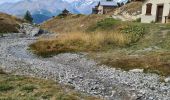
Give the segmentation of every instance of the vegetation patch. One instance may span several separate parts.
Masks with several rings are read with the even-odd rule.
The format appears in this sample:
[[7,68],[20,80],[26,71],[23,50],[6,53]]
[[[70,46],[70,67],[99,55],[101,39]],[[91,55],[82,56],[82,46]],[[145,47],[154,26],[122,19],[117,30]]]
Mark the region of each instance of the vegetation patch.
[[0,13],[0,27],[1,25],[0,30],[0,35],[7,33],[18,33],[19,24],[24,22],[26,21],[22,20],[10,15],[2,13]]
[[[107,18],[105,19],[100,21],[95,24],[97,25],[92,26],[87,29],[88,31],[88,33],[84,32],[76,32],[64,34],[60,34],[57,38],[53,39],[41,39],[38,41],[30,45],[30,48],[37,54],[44,57],[51,55],[67,52],[94,52],[105,51],[119,47],[124,47],[129,46],[132,42],[134,43],[138,41],[145,33],[145,27],[142,26],[135,23],[132,23],[122,22],[118,20],[116,20],[112,18]],[[109,31],[104,31],[104,30],[108,30]]]
[[5,74],[5,73],[0,67],[0,74]]
[[101,30],[104,31],[109,30],[113,31],[117,26],[118,28],[118,24],[121,24],[121,22],[122,21],[111,18],[107,18],[105,19],[104,19],[100,21],[99,21],[94,25],[93,25],[86,30],[91,31]]
[[[135,53],[137,54],[131,54],[129,55],[127,51],[124,51],[124,53],[120,54],[120,52],[113,51],[115,52],[106,53],[102,53],[96,54],[92,58],[96,60],[96,61],[100,61],[100,64],[104,64],[112,67],[119,68],[120,68],[127,71],[129,70],[136,69],[144,69],[144,72],[149,73],[154,73],[165,76],[169,76],[170,74],[169,66],[170,66],[169,60],[170,56],[170,53],[168,52],[152,52],[146,53],[145,51],[145,54],[141,54]],[[97,54],[97,58],[96,56]]]
[[[45,26],[50,30],[61,33],[57,38],[49,39],[41,39],[34,43],[30,46],[33,51],[41,56],[54,55],[59,53],[70,52],[88,52],[90,57],[91,57],[100,63],[105,64],[112,67],[119,68],[124,69],[122,70],[138,69],[138,68],[142,69],[146,72],[151,72],[166,76],[170,74],[169,70],[170,60],[169,50],[170,50],[169,40],[170,36],[170,24],[157,24],[153,23],[149,24],[145,24],[139,23],[141,19],[137,19],[136,21],[130,22],[131,21],[124,22],[103,16],[97,15],[99,16],[92,15],[90,16],[82,16],[75,18],[70,18],[69,16],[63,20],[57,20],[55,19],[48,22],[44,23],[43,27]],[[60,28],[54,25],[59,25],[57,24],[61,24]],[[73,24],[78,25],[72,28]],[[51,25],[51,28],[46,25]],[[79,22],[75,21],[78,20]]]
[[48,100],[100,100],[99,98],[88,96],[87,95],[82,93],[82,94],[66,86],[58,84],[59,83],[49,80],[43,80],[34,78],[19,76],[8,75],[2,74],[0,76],[0,100],[45,100],[43,99]]
[[23,91],[32,92],[36,89],[37,89],[37,87],[33,85],[26,85],[24,86],[23,86],[21,90]]
[[13,89],[14,87],[11,85],[7,83],[2,83],[0,82],[1,83],[0,86],[0,92],[8,91]]

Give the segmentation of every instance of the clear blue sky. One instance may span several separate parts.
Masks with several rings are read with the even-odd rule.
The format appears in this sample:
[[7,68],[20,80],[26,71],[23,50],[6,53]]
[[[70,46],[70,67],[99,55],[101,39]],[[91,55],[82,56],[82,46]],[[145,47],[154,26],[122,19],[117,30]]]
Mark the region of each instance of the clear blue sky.
[[22,1],[20,0],[0,0],[0,4],[7,2],[13,2]]

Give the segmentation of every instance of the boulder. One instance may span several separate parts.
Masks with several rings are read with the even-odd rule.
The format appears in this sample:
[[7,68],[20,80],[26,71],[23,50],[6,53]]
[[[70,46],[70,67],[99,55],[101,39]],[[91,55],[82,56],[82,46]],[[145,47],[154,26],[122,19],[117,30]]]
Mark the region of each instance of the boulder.
[[37,36],[39,34],[40,30],[40,29],[36,27],[34,28],[30,31],[30,35],[33,36]]
[[35,25],[27,23],[24,23],[20,25],[19,33],[20,32],[30,36],[38,36],[40,34],[44,34],[41,32],[43,32],[40,28]]

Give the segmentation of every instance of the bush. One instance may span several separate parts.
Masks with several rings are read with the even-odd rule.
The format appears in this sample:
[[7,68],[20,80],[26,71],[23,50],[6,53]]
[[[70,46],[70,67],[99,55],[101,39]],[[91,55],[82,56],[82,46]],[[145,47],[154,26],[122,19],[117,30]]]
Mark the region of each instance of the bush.
[[5,74],[5,73],[0,67],[0,74]]
[[0,92],[8,91],[13,89],[14,87],[6,83],[0,83]]
[[134,43],[138,41],[145,33],[145,27],[144,27],[141,25],[128,25],[128,26],[122,29],[121,28],[121,32],[128,35],[129,43]]
[[27,85],[21,88],[23,89],[21,90],[29,92],[33,92],[34,89],[37,89],[36,86],[32,85]]

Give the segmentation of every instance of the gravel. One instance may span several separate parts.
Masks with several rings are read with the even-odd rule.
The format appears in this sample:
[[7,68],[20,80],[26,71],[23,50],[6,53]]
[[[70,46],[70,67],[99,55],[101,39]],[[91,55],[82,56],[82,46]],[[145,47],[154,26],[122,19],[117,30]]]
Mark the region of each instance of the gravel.
[[44,58],[38,57],[30,52],[28,46],[37,39],[35,37],[13,36],[9,35],[9,36],[0,38],[0,66],[2,66],[3,70],[17,75],[29,75],[29,76],[58,81],[62,84],[72,85],[75,89],[79,91],[84,92],[90,95],[99,96],[107,100],[170,100],[170,82],[161,82],[162,77],[155,74],[145,74],[147,73],[129,71],[129,72],[107,67],[108,66],[97,64],[94,60],[86,58],[86,54],[80,53],[73,54],[71,53],[66,53],[57,55],[50,58]]

